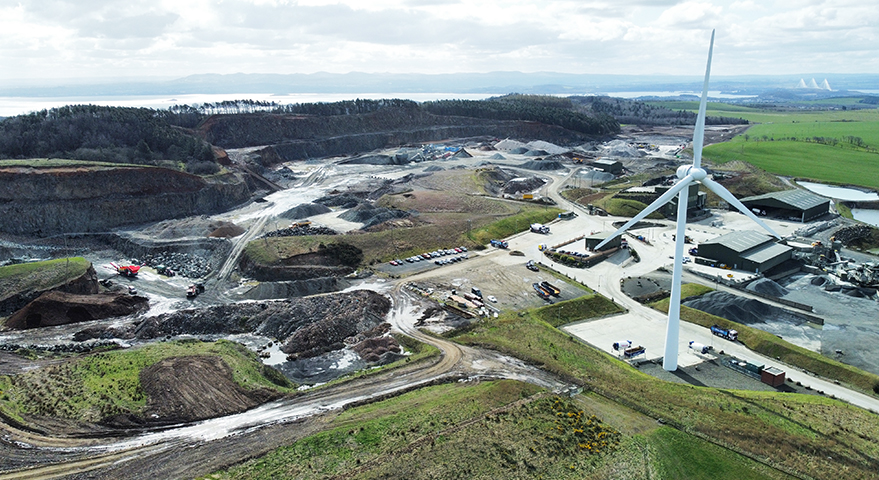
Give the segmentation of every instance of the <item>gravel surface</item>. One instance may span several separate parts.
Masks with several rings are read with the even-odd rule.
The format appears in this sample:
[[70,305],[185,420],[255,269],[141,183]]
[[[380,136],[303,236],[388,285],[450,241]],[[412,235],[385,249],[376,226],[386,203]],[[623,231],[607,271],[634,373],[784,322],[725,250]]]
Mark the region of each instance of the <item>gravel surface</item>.
[[724,366],[732,357],[725,355],[705,355],[706,361],[698,364],[679,368],[674,372],[669,372],[663,369],[661,360],[642,363],[636,366],[641,371],[659,379],[679,383],[716,388],[742,390],[786,392],[819,395],[817,391],[800,386],[788,381],[782,386],[776,388],[763,383],[759,380]]

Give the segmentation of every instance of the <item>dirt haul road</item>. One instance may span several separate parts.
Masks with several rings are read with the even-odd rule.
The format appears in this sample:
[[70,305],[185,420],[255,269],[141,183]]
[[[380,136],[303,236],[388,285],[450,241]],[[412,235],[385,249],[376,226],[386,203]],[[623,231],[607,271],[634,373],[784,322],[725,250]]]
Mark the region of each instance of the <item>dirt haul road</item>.
[[[0,473],[0,479],[23,478],[97,478],[118,479],[187,478],[206,474],[256,456],[320,430],[336,412],[351,404],[373,401],[448,378],[511,378],[534,383],[549,388],[562,387],[562,383],[550,375],[499,354],[460,346],[446,340],[425,335],[413,326],[421,307],[397,287],[392,294],[394,305],[388,320],[396,329],[442,350],[440,358],[305,393],[296,397],[272,402],[242,413],[148,433],[125,440],[114,439],[111,443],[96,446],[94,439],[81,442],[44,438],[34,433],[27,437],[35,445],[47,445],[28,450],[35,463],[54,463],[27,469]],[[48,445],[64,445],[60,451]]]

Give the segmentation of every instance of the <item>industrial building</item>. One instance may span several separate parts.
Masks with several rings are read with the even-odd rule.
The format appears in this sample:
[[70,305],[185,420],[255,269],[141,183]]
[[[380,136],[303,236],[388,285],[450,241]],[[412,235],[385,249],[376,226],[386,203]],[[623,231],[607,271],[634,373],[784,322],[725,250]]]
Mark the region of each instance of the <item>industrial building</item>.
[[594,167],[602,171],[617,175],[621,173],[623,168],[622,163],[618,161],[603,159],[598,159],[600,160],[595,160],[592,164]]
[[[598,232],[585,236],[585,246],[588,251],[593,251],[597,245],[609,237],[613,232]],[[606,245],[602,246],[601,251],[607,250],[620,247],[622,243],[622,236],[619,235],[609,241]]]
[[769,235],[750,230],[745,230],[729,233],[698,245],[698,256],[708,259],[716,265],[724,264],[734,269],[758,272],[763,272],[792,258],[793,249],[787,245],[776,243],[775,238]]
[[[652,185],[646,186],[632,187],[624,190],[615,196],[615,198],[629,199],[638,201],[648,205],[665,193],[673,186],[671,185]],[[688,216],[691,216],[693,212],[701,210],[705,208],[708,193],[700,191],[700,184],[696,183],[691,183],[688,187]],[[675,196],[657,210],[660,213],[667,218],[675,218],[677,215],[677,207],[678,197]]]
[[750,209],[755,209],[768,216],[797,220],[805,223],[829,212],[830,206],[830,200],[802,189],[794,189],[743,198],[741,202]]

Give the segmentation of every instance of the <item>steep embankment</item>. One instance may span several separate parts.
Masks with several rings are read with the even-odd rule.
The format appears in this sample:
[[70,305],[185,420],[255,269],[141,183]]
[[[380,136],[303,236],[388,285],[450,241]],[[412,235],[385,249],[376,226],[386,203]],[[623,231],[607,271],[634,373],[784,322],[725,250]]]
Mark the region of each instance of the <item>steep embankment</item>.
[[499,120],[447,115],[433,115],[420,109],[389,108],[365,114],[324,116],[264,114],[232,115],[215,115],[201,125],[199,132],[208,142],[227,148],[237,148],[270,145],[260,156],[265,164],[317,157],[348,154],[407,144],[477,136],[536,138],[563,144],[582,141],[591,137],[585,134],[556,126],[535,122],[512,120]]
[[0,267],[0,317],[7,316],[22,308],[45,292],[54,290],[77,295],[89,295],[98,293],[98,284],[97,275],[91,263],[82,257],[74,257]]
[[0,231],[15,234],[42,236],[65,232],[87,232],[104,231],[120,226],[221,211],[249,199],[249,189],[241,178],[232,174],[207,178],[162,168],[89,166],[85,167],[53,167],[47,168],[13,167],[0,168]]

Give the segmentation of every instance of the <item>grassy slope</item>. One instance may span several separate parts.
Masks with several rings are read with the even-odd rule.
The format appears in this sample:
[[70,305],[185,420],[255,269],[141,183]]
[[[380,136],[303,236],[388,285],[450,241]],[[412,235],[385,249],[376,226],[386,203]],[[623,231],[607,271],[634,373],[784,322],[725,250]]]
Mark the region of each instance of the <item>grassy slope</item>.
[[774,174],[801,178],[846,185],[857,185],[879,189],[879,154],[817,144],[782,140],[778,141],[746,141],[741,137],[737,137],[730,141],[705,148],[705,157],[716,163],[724,163],[737,160],[745,161]]
[[474,384],[453,384],[431,387],[377,403],[348,410],[333,420],[331,429],[207,478],[218,479],[321,478],[339,476],[364,479],[377,478],[446,479],[469,478],[551,478],[555,479],[608,478],[647,478],[661,473],[661,478],[761,479],[789,477],[734,453],[667,427],[661,427],[650,419],[600,398],[586,395],[572,399],[547,396],[532,385],[510,381]]
[[83,421],[96,421],[108,416],[124,413],[138,413],[146,405],[146,397],[140,385],[139,372],[165,358],[193,355],[213,355],[222,357],[233,371],[233,377],[236,382],[251,389],[261,387],[277,390],[289,391],[269,381],[263,373],[263,366],[255,354],[239,344],[223,340],[215,342],[199,342],[195,341],[160,343],[132,349],[105,352],[86,356],[19,375],[14,379],[0,375],[0,406],[6,414],[14,416],[23,413],[52,416]]
[[741,391],[728,391],[662,382],[634,370],[623,363],[580,343],[568,335],[527,314],[523,317],[505,315],[457,338],[464,343],[491,347],[510,354],[577,382],[608,398],[656,418],[662,418],[682,431],[694,434],[784,469],[819,478],[836,478],[843,471],[850,478],[872,478],[879,464],[879,416],[834,400],[820,397]]
[[[453,218],[431,224],[402,229],[394,229],[377,232],[340,236],[277,237],[251,241],[245,249],[245,254],[250,260],[265,264],[275,264],[286,258],[315,250],[320,243],[331,243],[342,242],[351,244],[364,251],[364,264],[396,258],[403,258],[428,251],[462,245],[470,246],[487,244],[491,238],[503,238],[518,232],[528,229],[531,223],[545,223],[557,217],[560,209],[524,205],[519,207],[518,213],[499,220],[485,216],[477,218],[460,213],[447,214]],[[468,239],[467,235],[468,227],[472,230]]]
[[73,257],[46,261],[26,263],[0,267],[0,298],[19,292],[35,290],[45,290],[60,285],[66,281],[82,276],[92,264],[82,257]]

